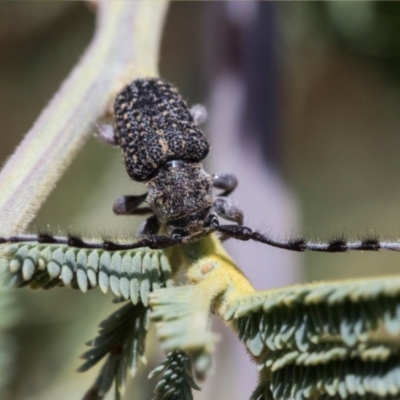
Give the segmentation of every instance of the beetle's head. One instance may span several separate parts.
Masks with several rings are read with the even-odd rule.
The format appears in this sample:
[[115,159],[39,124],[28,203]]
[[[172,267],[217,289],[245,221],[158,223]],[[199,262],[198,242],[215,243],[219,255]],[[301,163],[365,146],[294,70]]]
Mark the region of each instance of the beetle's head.
[[217,217],[210,213],[210,207],[203,209],[198,211],[188,216],[179,219],[168,221],[166,225],[167,225],[168,233],[170,236],[179,235],[183,237],[189,236],[194,234],[203,232],[205,228],[207,228],[217,223]]

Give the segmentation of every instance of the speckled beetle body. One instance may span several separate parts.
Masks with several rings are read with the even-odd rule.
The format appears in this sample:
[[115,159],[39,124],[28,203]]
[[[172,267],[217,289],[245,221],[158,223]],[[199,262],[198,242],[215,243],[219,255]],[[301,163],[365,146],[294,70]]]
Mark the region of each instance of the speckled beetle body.
[[[200,231],[207,227],[212,221],[215,225],[217,211],[213,205],[215,198],[213,194],[213,177],[203,169],[201,162],[208,154],[209,145],[204,134],[197,126],[198,113],[191,112],[175,88],[169,83],[160,79],[139,79],[126,86],[117,96],[114,104],[115,126],[114,140],[123,152],[127,172],[133,180],[145,182],[148,188],[147,196],[142,198],[154,215],[144,222],[140,229],[140,235],[149,235],[157,233],[161,225],[165,224],[170,235],[187,236]],[[131,208],[139,205],[130,195],[117,200],[114,210],[117,214],[140,213],[143,208]],[[224,198],[225,209],[229,209],[236,222],[241,223],[242,217],[240,212]],[[236,185],[236,179],[229,174],[225,180],[229,185],[222,188],[230,192]]]
[[149,190],[146,200],[162,223],[183,218],[205,208],[210,208],[213,202],[212,183],[212,176],[205,172],[200,163],[191,163],[180,160],[169,161],[160,168],[152,179],[147,182],[147,186]]
[[131,178],[137,181],[145,181],[169,160],[185,160],[193,162],[201,162],[208,154],[209,146],[204,134],[197,126],[185,102],[172,85],[162,79],[139,79],[126,86],[117,96],[114,104],[115,126],[115,138],[118,145],[123,150],[127,172]]

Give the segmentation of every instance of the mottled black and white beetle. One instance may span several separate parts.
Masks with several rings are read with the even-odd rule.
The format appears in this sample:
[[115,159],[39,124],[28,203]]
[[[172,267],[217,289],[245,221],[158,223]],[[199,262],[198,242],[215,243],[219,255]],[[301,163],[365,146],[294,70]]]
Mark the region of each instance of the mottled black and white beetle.
[[[233,206],[225,196],[235,189],[238,180],[232,175],[210,175],[204,171],[201,161],[206,157],[209,151],[209,145],[204,134],[197,125],[204,120],[205,110],[198,106],[189,111],[186,104],[173,86],[164,80],[156,79],[139,79],[125,87],[117,96],[114,107],[115,119],[115,134],[111,126],[100,130],[100,135],[108,142],[118,146],[123,150],[127,173],[133,180],[145,182],[149,192],[141,196],[123,196],[114,203],[114,213],[128,215],[150,213],[154,214],[144,221],[139,230],[140,236],[154,235],[159,232],[161,225],[165,225],[168,235],[175,240],[201,233],[206,228],[218,225],[217,215],[242,225],[243,219],[242,212]],[[213,187],[224,189],[223,193],[217,197],[213,197]],[[142,202],[146,202],[150,207],[138,208]]]
[[[11,242],[36,241],[43,243],[58,243],[80,248],[101,248],[107,250],[133,249],[143,247],[164,248],[178,244],[189,243],[213,232],[219,232],[223,238],[235,238],[241,240],[253,240],[280,248],[296,251],[344,252],[348,250],[376,251],[382,249],[400,251],[400,242],[379,241],[376,237],[357,241],[349,242],[342,238],[323,243],[302,239],[276,240],[243,226],[243,213],[226,198],[237,186],[237,179],[231,174],[210,175],[203,168],[201,161],[208,155],[209,145],[205,136],[198,127],[205,119],[205,110],[200,106],[196,106],[189,110],[185,102],[174,87],[164,80],[153,78],[135,80],[124,88],[117,96],[114,104],[115,128],[109,125],[102,125],[99,130],[99,138],[121,148],[124,155],[126,169],[131,179],[147,184],[148,192],[139,196],[123,196],[114,203],[114,213],[121,215],[141,215],[152,214],[142,224],[139,230],[139,240],[130,243],[102,242],[84,241],[76,236],[58,237],[45,234],[36,236],[24,235],[0,239],[0,243]],[[235,224],[220,225],[218,217],[235,222]],[[217,196],[213,195],[213,188],[222,189],[222,193]],[[139,207],[144,202],[148,203],[147,207]]]

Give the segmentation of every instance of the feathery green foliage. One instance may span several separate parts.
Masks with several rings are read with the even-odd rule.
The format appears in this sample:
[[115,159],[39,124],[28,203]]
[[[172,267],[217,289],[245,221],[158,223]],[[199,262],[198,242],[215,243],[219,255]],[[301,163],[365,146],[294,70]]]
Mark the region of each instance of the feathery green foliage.
[[177,399],[188,400],[192,400],[193,397],[191,389],[200,390],[200,389],[193,379],[191,361],[190,357],[186,353],[179,351],[169,353],[163,363],[155,369],[149,374],[149,379],[162,375],[160,380],[154,390],[154,395],[153,400],[173,400]]
[[227,310],[227,317],[235,321],[240,339],[244,341],[252,355],[256,358],[261,375],[261,382],[251,399],[271,398],[276,400],[281,399],[332,398],[388,398],[399,395],[400,389],[400,357],[398,337],[400,330],[400,277],[389,277],[374,279],[365,279],[343,282],[331,282],[298,286],[244,296]]
[[259,356],[264,349],[277,350],[285,348],[296,349],[307,352],[311,345],[321,343],[327,336],[338,337],[349,347],[353,346],[357,343],[366,341],[370,333],[377,330],[382,324],[390,335],[397,335],[400,331],[400,277],[380,278],[297,286],[273,291],[260,292],[254,295],[244,296],[227,311],[226,316],[228,320],[234,318],[237,322],[238,335],[246,344],[254,356]]
[[[85,400],[101,400],[115,381],[115,398],[120,399],[124,392],[127,370],[134,376],[140,359],[144,360],[144,345],[149,324],[154,322],[161,346],[168,355],[166,360],[151,373],[150,377],[162,375],[154,393],[154,399],[192,400],[192,389],[199,389],[192,376],[202,380],[210,369],[212,353],[218,337],[210,331],[210,316],[212,312],[227,322],[247,347],[260,372],[260,383],[252,395],[251,400],[359,399],[394,399],[400,396],[400,277],[391,277],[301,285],[268,291],[255,291],[242,273],[224,252],[217,238],[213,235],[188,245],[174,247],[173,251],[159,251],[147,249],[122,251],[87,250],[52,244],[24,243],[4,246],[0,266],[5,275],[4,284],[8,287],[48,288],[66,286],[84,291],[98,286],[104,293],[110,289],[117,301],[129,301],[102,323],[97,337],[88,344],[93,347],[82,356],[86,360],[79,370],[84,371],[106,358],[97,380],[85,396]],[[174,288],[174,276],[180,267],[186,270],[188,285]]]
[[111,387],[115,379],[115,390],[117,399],[124,394],[127,371],[129,371],[131,376],[135,376],[140,358],[145,363],[145,340],[149,325],[149,310],[142,304],[134,305],[130,302],[124,306],[101,323],[99,334],[96,338],[87,343],[92,349],[83,354],[82,358],[86,360],[77,371],[82,372],[86,371],[99,362],[103,357],[108,356],[93,386],[87,393],[85,399],[102,399]]
[[209,302],[203,300],[205,294],[190,286],[178,287],[158,291],[153,293],[151,297],[151,305],[153,309],[151,316],[151,320],[156,322],[157,335],[160,340],[162,348],[168,353],[179,350],[184,351],[192,357],[195,373],[198,378],[203,379],[211,364],[211,354],[215,346],[218,336],[211,333],[209,329],[210,307]]
[[82,249],[54,244],[20,243],[6,246],[4,250],[4,257],[0,262],[0,270],[7,273],[4,286],[14,288],[29,286],[34,289],[47,289],[66,286],[78,289],[84,292],[98,286],[104,294],[110,289],[115,296],[126,300],[130,299],[134,305],[140,301],[147,306],[149,293],[153,290],[163,287],[173,287],[173,272],[166,256],[162,251],[146,249],[110,252],[96,249]]
[[341,361],[335,361],[318,365],[304,366],[291,365],[278,370],[271,377],[271,382],[262,382],[252,396],[250,400],[272,399],[276,400],[293,399],[355,399],[359,400],[364,399],[398,399],[400,391],[400,360],[398,356],[391,357],[384,362],[366,362],[358,358],[354,358]]

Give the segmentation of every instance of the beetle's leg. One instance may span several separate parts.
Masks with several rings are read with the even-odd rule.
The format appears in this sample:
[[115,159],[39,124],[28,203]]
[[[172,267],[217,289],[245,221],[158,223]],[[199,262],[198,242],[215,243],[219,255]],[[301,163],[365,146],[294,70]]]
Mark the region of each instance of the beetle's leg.
[[197,104],[193,106],[192,106],[190,110],[191,115],[196,125],[200,125],[205,123],[207,118],[207,112],[206,108],[202,105],[201,104]]
[[226,196],[230,194],[236,187],[238,183],[237,179],[234,175],[230,174],[215,174],[212,176],[213,182],[213,186],[216,188],[224,190],[225,191],[218,196]]
[[142,236],[143,237],[152,235],[156,235],[160,227],[160,223],[156,215],[154,215],[144,220],[140,225],[138,231],[138,236]]
[[239,225],[243,225],[243,213],[240,209],[236,207],[227,199],[223,197],[216,197],[213,202],[212,209],[217,215],[227,220],[235,222]]
[[[243,212],[232,204],[229,200],[223,197],[216,197],[213,203],[212,210],[219,216],[225,219],[235,222],[239,225],[243,225]],[[222,234],[219,240],[224,241],[230,237],[230,236],[223,233]]]
[[143,202],[146,198],[147,194],[146,192],[145,194],[137,196],[130,195],[128,196],[123,196],[119,198],[114,202],[113,206],[113,210],[115,214],[120,215],[145,215],[153,212],[153,210],[149,207],[138,208]]
[[96,136],[102,141],[109,144],[116,146],[118,146],[118,144],[115,137],[115,134],[113,126],[109,124],[97,124],[97,134]]
[[243,211],[238,208],[231,203],[228,199],[222,197],[218,197],[214,200],[212,209],[216,212],[217,215],[227,220],[235,222],[239,225],[243,225]]

